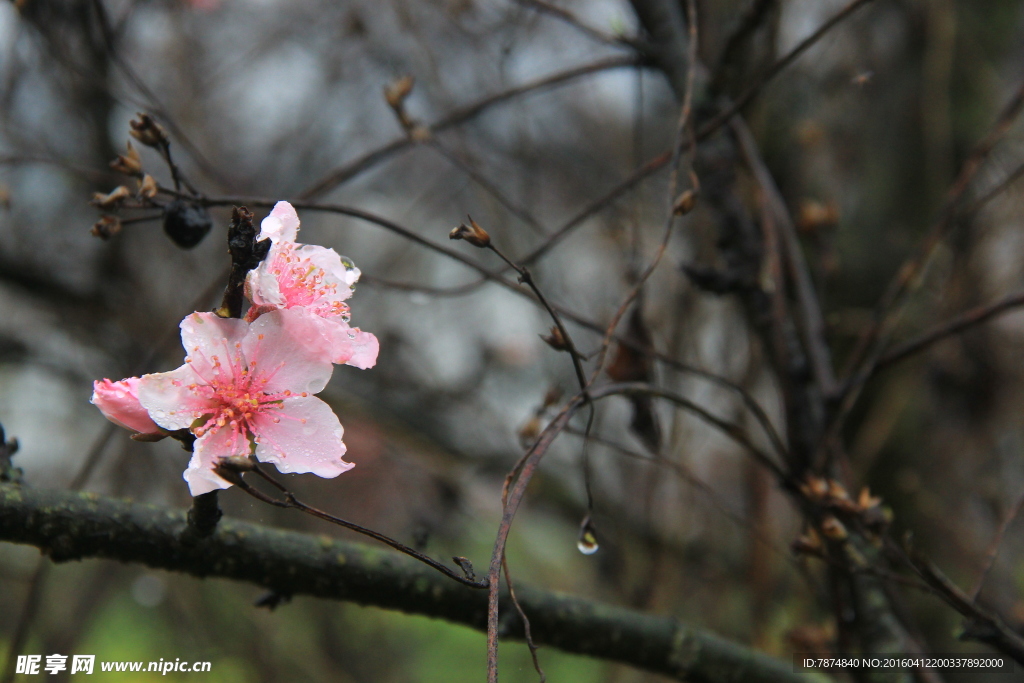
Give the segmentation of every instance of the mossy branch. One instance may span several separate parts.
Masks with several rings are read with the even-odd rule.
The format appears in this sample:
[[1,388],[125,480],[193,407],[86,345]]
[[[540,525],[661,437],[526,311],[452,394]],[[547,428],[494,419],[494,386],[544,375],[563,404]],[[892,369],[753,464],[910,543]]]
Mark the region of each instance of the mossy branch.
[[[225,518],[210,535],[201,539],[187,532],[186,513],[89,494],[27,488],[13,484],[0,484],[0,540],[37,546],[55,562],[96,558],[132,562],[200,577],[212,576],[251,582],[283,595],[303,594],[435,617],[481,630],[486,626],[487,595],[445,578],[398,553],[330,538],[269,528]],[[794,673],[792,664],[772,658],[671,618],[652,616],[580,598],[524,586],[517,588],[517,597],[532,623],[534,641],[576,654],[598,657],[698,683],[723,683],[727,681],[821,683],[827,680],[808,673]],[[510,607],[502,636],[522,638],[522,625]]]

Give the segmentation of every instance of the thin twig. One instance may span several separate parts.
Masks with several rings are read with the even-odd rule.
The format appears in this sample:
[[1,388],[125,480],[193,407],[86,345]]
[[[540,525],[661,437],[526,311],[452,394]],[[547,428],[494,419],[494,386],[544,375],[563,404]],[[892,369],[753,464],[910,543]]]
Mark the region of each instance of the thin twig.
[[974,599],[966,594],[931,562],[918,555],[912,554],[909,559],[911,565],[917,572],[945,602],[962,615],[966,620],[964,632],[959,636],[963,640],[974,640],[985,643],[1011,657],[1019,664],[1024,664],[1024,639],[1007,626],[998,616],[979,606]]
[[488,583],[475,581],[467,576],[461,575],[438,561],[385,535],[357,524],[335,516],[306,504],[298,499],[293,493],[254,463],[253,471],[284,494],[284,500],[277,499],[254,488],[246,482],[241,474],[232,478],[232,483],[251,496],[263,502],[277,507],[294,509],[377,540],[396,550],[420,561],[461,584],[474,588],[481,589],[487,588]]
[[742,446],[761,464],[771,471],[780,483],[788,481],[784,472],[771,458],[757,447],[742,428],[717,417],[692,401],[675,393],[642,383],[617,383],[589,389],[587,395],[581,392],[571,399],[541,433],[536,441],[512,470],[518,473],[512,486],[508,478],[503,493],[503,514],[494,543],[488,574],[489,585],[488,604],[488,682],[497,682],[497,665],[499,577],[505,553],[505,547],[510,528],[526,489],[542,458],[559,434],[564,431],[571,419],[584,405],[614,395],[647,395],[665,399],[702,419]]
[[788,53],[774,63],[756,82],[752,84],[721,112],[699,129],[697,137],[699,141],[724,125],[752,101],[771,80],[829,32],[833,28],[871,0],[853,0],[809,36],[802,41]]
[[531,626],[530,621],[516,595],[512,578],[509,571],[507,558],[503,558],[503,568],[506,582],[511,600],[523,623],[525,640],[529,649],[534,667],[539,677],[540,683],[546,683],[546,676],[539,661],[537,647],[532,637]]
[[551,4],[543,0],[515,0],[521,5],[552,16],[564,22],[585,35],[601,43],[617,47],[635,47],[638,43],[637,39],[609,34],[586,24],[569,11]]
[[550,303],[537,285],[529,269],[510,260],[491,241],[487,247],[519,274],[519,282],[528,286],[551,317],[561,335],[573,363],[573,367],[582,392],[586,394],[588,383],[580,359],[584,357],[575,345],[558,312]]
[[[459,125],[473,118],[488,108],[526,93],[543,89],[571,81],[579,77],[614,69],[637,66],[642,61],[634,56],[610,58],[557,73],[484,97],[451,113],[426,127],[432,135]],[[309,200],[322,195],[399,152],[417,144],[407,136],[403,136],[367,153],[334,170],[299,194],[300,199]]]
[[977,602],[988,576],[994,564],[1006,533],[1013,522],[1024,507],[1024,494],[1022,494],[1004,517],[985,554],[985,564],[969,594],[972,602]]
[[886,344],[905,307],[906,297],[931,257],[956,224],[962,199],[988,154],[1003,137],[1024,108],[1024,80],[1018,88],[989,131],[974,147],[961,166],[956,178],[948,190],[940,214],[917,249],[908,258],[890,281],[876,308],[874,321],[861,335],[847,365],[846,381],[841,392],[841,402],[826,433],[823,444],[833,441],[856,403],[866,382],[874,373],[875,367],[882,356]]
[[436,139],[431,139],[427,144],[457,168],[463,172],[488,193],[500,204],[510,212],[541,235],[545,235],[546,231],[540,223],[530,212],[507,196],[501,189],[464,160],[450,150]]
[[998,316],[1024,305],[1024,293],[1018,293],[1007,297],[995,303],[974,308],[916,337],[890,349],[881,356],[875,364],[874,371],[876,373],[888,366],[901,361],[953,335],[958,334]]
[[[825,336],[826,328],[819,299],[791,217],[780,192],[758,149],[752,134],[742,119],[736,118],[730,124],[748,165],[755,177],[775,218],[779,234],[779,243],[794,284],[800,312],[799,320],[802,324],[803,337],[816,382],[823,396],[830,397],[835,393],[837,384],[832,364],[830,351]],[[784,282],[778,281],[776,287],[784,287]]]

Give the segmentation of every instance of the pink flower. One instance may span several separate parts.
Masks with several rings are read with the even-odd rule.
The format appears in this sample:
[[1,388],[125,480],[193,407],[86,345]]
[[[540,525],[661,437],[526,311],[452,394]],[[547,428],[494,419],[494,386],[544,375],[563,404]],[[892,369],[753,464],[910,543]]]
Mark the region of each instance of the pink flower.
[[302,310],[312,315],[318,334],[327,342],[332,362],[366,369],[375,366],[380,344],[374,335],[349,326],[350,312],[346,301],[352,294],[352,287],[361,275],[352,263],[343,260],[333,249],[296,243],[299,219],[291,203],[279,201],[261,224],[260,239],[271,238],[272,246],[266,259],[247,275],[246,294],[253,304],[245,318],[251,322],[268,311],[279,309]]
[[194,313],[181,321],[182,341],[187,353],[184,365],[173,371],[143,376],[139,381],[138,398],[156,423],[167,430],[189,429],[196,437],[192,459],[184,475],[193,496],[232,485],[213,471],[221,457],[254,453],[258,460],[274,463],[281,472],[310,472],[330,479],[355,466],[344,460],[343,428],[329,406],[311,395],[323,390],[334,369],[322,346],[310,345],[304,341],[317,333],[310,316],[284,309],[266,313],[250,324],[238,319],[222,319],[211,313]]
[[138,397],[139,378],[133,377],[116,382],[105,379],[94,382],[94,391],[91,400],[108,419],[122,427],[143,434],[161,433],[161,430],[141,404]]

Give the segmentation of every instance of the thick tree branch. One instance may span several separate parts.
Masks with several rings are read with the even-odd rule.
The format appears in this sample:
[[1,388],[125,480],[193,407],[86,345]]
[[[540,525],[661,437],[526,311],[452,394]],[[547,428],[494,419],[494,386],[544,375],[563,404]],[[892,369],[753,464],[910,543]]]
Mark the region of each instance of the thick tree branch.
[[[303,594],[435,617],[483,630],[487,608],[486,595],[445,578],[407,558],[385,550],[319,536],[279,530],[233,520],[223,520],[211,536],[200,540],[183,534],[187,524],[184,511],[175,511],[88,494],[33,489],[0,483],[0,540],[37,546],[55,562],[101,557],[204,577],[211,576],[251,582],[284,595]],[[617,661],[646,670],[695,682],[720,683],[724,681],[822,683],[828,679],[793,672],[793,665],[766,656],[670,618],[650,616],[594,601],[517,585],[517,597],[531,620],[534,641],[574,653]],[[503,634],[521,639],[522,625],[509,605]]]

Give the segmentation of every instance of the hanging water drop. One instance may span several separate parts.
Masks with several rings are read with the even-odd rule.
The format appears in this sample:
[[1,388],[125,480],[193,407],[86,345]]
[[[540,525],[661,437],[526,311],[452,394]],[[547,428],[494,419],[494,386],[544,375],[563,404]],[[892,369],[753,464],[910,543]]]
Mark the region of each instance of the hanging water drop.
[[588,514],[581,525],[577,545],[578,550],[585,555],[593,555],[599,550],[599,546],[594,527]]

